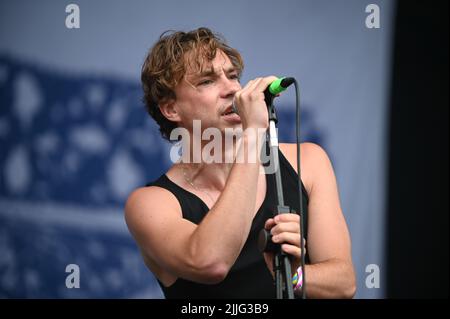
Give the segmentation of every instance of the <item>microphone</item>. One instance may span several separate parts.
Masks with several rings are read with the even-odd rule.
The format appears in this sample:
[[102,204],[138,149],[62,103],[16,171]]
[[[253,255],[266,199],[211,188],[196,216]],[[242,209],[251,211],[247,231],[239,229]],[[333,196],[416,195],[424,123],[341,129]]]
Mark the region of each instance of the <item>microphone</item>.
[[266,94],[270,94],[274,96],[275,96],[280,93],[287,89],[293,82],[294,84],[295,79],[291,77],[282,77],[272,82],[264,92],[266,96]]
[[[283,77],[276,80],[275,80],[268,86],[264,92],[266,104],[269,106],[272,102],[275,97],[280,93],[284,91],[293,83],[294,83],[295,79],[291,77]],[[238,111],[234,103],[234,99],[233,98],[232,106],[232,110],[238,115]]]

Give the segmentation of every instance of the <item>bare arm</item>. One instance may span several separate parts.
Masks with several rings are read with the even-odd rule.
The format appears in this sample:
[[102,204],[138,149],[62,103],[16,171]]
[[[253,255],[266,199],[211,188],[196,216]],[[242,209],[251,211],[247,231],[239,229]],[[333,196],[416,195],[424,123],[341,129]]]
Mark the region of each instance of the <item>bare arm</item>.
[[143,253],[146,254],[160,266],[175,276],[203,283],[215,283],[223,280],[238,256],[248,236],[255,209],[257,182],[259,171],[259,164],[250,164],[234,164],[224,190],[217,201],[199,225],[182,218],[180,206],[174,196],[166,190],[158,187],[151,187],[139,189],[132,193],[127,202],[125,210],[126,223]]

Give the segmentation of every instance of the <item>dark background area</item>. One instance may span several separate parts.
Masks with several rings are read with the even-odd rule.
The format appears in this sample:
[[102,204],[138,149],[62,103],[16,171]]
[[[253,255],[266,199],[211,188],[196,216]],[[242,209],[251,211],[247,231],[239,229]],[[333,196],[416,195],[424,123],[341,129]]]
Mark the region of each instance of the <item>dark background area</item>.
[[448,61],[448,1],[423,2],[399,1],[397,7],[391,97],[388,197],[388,232],[387,249],[388,283],[387,298],[448,298],[448,193],[448,72],[449,68]]

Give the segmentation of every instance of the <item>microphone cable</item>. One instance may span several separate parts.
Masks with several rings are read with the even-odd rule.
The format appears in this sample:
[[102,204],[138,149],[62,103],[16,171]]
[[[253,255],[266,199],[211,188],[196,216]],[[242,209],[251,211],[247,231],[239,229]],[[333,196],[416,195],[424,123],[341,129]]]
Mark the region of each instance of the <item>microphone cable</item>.
[[297,80],[293,77],[294,81],[296,100],[296,134],[297,154],[297,158],[298,188],[299,196],[300,218],[300,235],[301,259],[302,281],[302,299],[306,299],[306,283],[305,260],[305,248],[304,236],[305,232],[303,204],[302,195],[302,184],[301,180],[300,159],[300,105],[299,86]]

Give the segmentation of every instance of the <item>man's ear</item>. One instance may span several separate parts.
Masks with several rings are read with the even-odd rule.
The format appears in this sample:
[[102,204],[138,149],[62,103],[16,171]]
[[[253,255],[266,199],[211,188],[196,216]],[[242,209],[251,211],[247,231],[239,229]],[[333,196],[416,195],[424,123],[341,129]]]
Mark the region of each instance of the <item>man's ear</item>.
[[172,99],[159,103],[159,107],[162,114],[165,117],[169,120],[173,122],[180,122],[181,120],[180,115],[176,106],[176,103],[174,99]]

